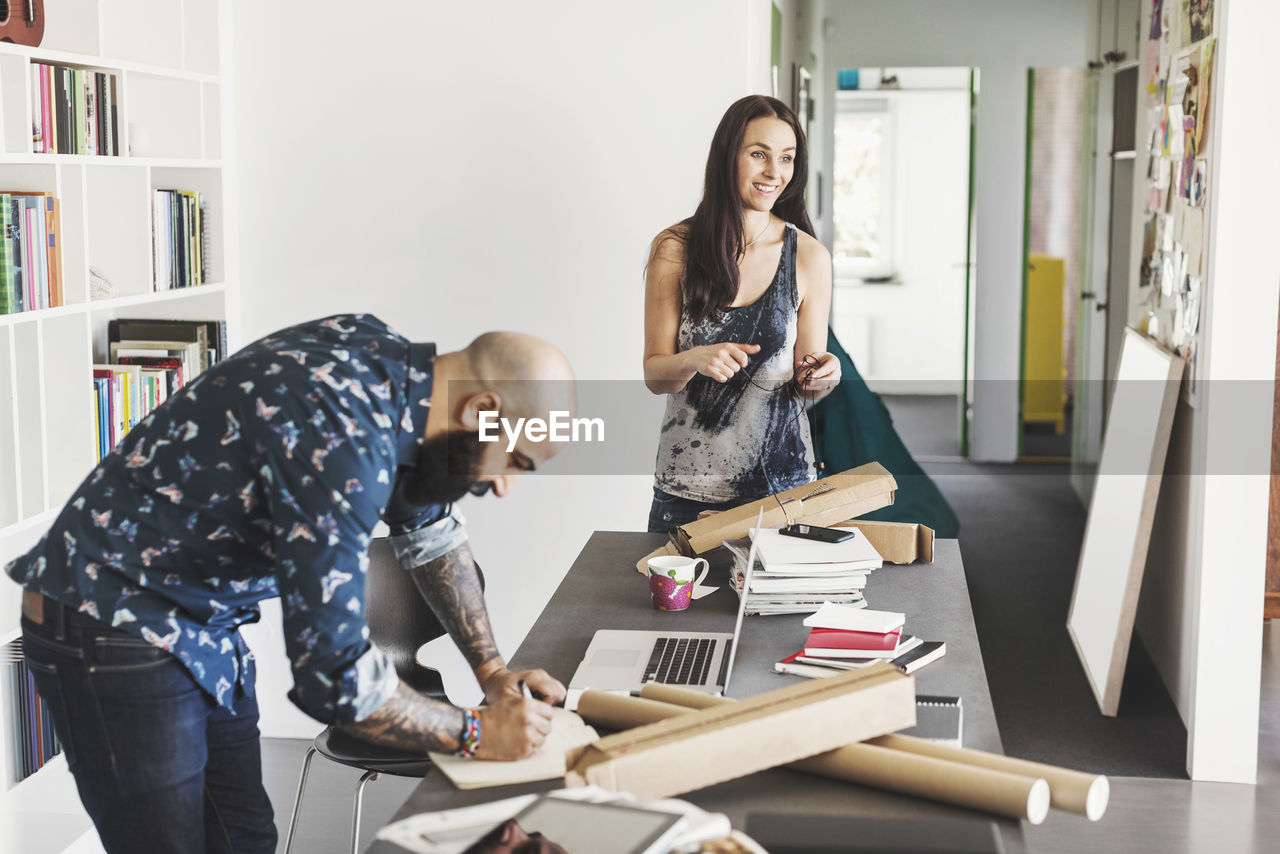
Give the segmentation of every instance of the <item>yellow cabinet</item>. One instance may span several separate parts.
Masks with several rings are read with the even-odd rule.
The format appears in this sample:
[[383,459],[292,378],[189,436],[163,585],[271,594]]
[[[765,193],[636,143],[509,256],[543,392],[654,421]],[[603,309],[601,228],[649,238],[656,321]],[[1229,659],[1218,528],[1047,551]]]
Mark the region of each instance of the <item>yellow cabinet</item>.
[[1063,329],[1064,319],[1063,296],[1065,271],[1063,258],[1029,252],[1024,320],[1025,339],[1023,361],[1023,423],[1053,423],[1057,435],[1065,432],[1066,379]]

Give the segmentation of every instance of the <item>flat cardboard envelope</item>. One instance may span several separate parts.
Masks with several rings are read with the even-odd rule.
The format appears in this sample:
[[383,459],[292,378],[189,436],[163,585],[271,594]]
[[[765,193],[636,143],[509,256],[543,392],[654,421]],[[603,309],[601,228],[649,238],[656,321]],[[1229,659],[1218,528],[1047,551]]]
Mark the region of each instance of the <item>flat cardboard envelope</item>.
[[681,551],[686,554],[702,554],[722,545],[724,541],[746,536],[755,524],[759,510],[764,508],[763,527],[778,527],[790,521],[819,525],[828,525],[867,513],[893,503],[897,485],[892,475],[879,463],[873,462],[786,491],[696,520],[679,528],[677,538]]
[[919,560],[925,563],[933,563],[935,531],[922,523],[893,522],[850,519],[833,525],[833,527],[850,527],[860,529],[886,562],[896,564],[909,564]]

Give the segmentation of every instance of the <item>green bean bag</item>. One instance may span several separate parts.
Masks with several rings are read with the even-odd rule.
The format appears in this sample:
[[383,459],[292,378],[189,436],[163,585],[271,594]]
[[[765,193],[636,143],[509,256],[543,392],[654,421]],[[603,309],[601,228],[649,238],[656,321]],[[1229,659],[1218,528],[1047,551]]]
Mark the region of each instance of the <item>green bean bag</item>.
[[955,538],[960,525],[957,516],[934,482],[915,461],[894,428],[890,414],[879,394],[871,391],[833,332],[829,328],[827,350],[840,358],[842,381],[833,392],[813,407],[810,413],[816,460],[820,464],[819,477],[844,471],[872,461],[880,463],[894,476],[898,487],[894,503],[859,517],[870,520],[923,523],[933,529],[939,538]]

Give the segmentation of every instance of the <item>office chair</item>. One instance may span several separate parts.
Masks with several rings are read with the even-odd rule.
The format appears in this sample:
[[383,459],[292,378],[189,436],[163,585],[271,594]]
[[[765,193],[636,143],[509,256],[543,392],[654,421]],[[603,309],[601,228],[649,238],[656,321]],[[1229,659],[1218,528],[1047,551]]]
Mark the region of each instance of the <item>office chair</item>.
[[[417,691],[447,702],[438,671],[417,663],[416,652],[423,644],[441,635],[443,629],[417,588],[410,573],[401,567],[389,542],[382,537],[370,543],[368,574],[366,580],[366,616],[372,642],[388,656],[402,682]],[[383,773],[409,777],[423,777],[433,765],[423,753],[410,753],[362,741],[330,726],[316,736],[305,757],[286,840],[285,854],[290,852],[311,761],[317,752],[331,761],[365,771],[356,786],[352,829],[352,854],[358,854],[359,835],[363,795],[366,784]]]

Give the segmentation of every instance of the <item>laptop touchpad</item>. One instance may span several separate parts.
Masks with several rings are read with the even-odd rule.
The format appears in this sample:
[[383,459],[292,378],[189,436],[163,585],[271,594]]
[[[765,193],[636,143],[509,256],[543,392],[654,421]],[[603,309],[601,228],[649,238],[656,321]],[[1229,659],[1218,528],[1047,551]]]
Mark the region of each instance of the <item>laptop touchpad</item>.
[[639,660],[641,652],[636,649],[601,648],[595,651],[590,659],[593,666],[620,667],[633,665]]

